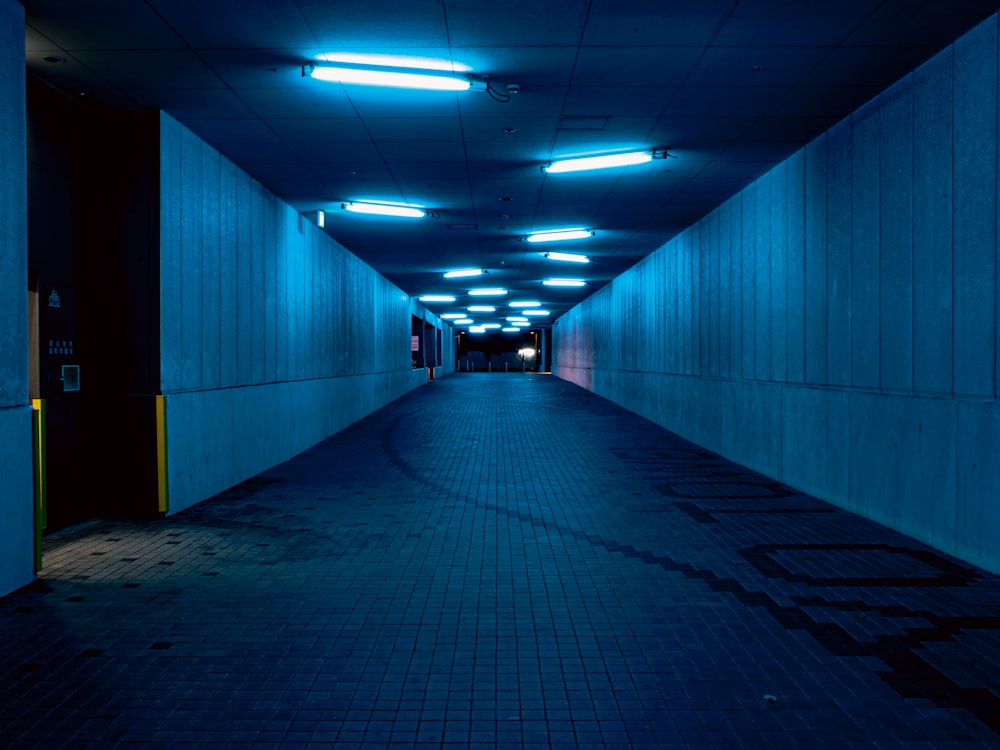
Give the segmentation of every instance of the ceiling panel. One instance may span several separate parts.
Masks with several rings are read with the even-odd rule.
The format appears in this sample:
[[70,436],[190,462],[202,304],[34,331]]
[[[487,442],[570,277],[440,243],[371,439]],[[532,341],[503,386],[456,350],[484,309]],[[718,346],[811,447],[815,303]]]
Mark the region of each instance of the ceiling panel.
[[[997,0],[942,3],[902,0],[709,0],[681,3],[634,0],[511,0],[501,5],[475,0],[301,0],[279,3],[268,0],[27,0],[25,46],[28,71],[93,109],[164,109],[300,211],[329,210],[326,232],[414,296],[450,286],[439,276],[444,268],[485,265],[517,295],[543,298],[557,316],[717,206],[997,9]],[[445,94],[330,84],[301,75],[303,63],[337,52],[398,54],[436,58],[468,66],[480,90]],[[558,297],[538,283],[554,266],[519,239],[529,230],[568,225],[595,226],[599,234],[579,246],[598,261],[579,270],[591,282],[584,290],[560,290]],[[545,175],[540,166],[557,157],[634,149],[669,149],[670,157],[639,167],[576,175]],[[355,217],[340,209],[343,200],[414,200],[434,209],[435,217],[415,223]]]

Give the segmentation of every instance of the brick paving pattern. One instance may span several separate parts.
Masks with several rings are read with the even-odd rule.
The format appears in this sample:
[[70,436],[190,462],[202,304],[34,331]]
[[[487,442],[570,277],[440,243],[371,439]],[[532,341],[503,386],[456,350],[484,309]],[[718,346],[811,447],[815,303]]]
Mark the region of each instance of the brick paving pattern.
[[97,521],[48,535],[40,580],[0,601],[0,746],[7,748],[647,748],[1000,748],[1000,579],[718,457],[578,387],[546,375],[461,374],[432,382],[291,460],[185,512],[154,522]]

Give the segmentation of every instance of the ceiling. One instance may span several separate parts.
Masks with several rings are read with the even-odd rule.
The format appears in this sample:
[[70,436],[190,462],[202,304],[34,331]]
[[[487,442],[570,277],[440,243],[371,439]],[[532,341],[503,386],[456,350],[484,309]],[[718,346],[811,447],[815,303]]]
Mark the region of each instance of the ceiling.
[[[470,286],[497,286],[510,290],[503,300],[538,299],[555,319],[998,9],[998,0],[505,0],[364,0],[25,0],[27,70],[92,108],[162,108],[302,213],[325,210],[325,231],[409,294],[454,294],[454,304],[427,303],[437,313],[455,312],[486,300],[465,295]],[[302,75],[303,64],[336,53],[383,53],[449,60],[489,79],[494,96],[484,91],[427,92],[322,82]],[[544,174],[540,166],[558,158],[635,149],[667,150],[670,156],[637,166],[563,175]],[[433,211],[424,219],[364,217],[341,210],[343,201],[368,199],[417,203]],[[582,226],[595,231],[591,238],[544,247],[521,241],[529,231]],[[548,248],[591,256],[588,265],[553,262],[539,252]],[[472,267],[489,270],[485,279],[443,279],[445,270]],[[551,288],[539,282],[553,276],[586,279],[584,288]]]

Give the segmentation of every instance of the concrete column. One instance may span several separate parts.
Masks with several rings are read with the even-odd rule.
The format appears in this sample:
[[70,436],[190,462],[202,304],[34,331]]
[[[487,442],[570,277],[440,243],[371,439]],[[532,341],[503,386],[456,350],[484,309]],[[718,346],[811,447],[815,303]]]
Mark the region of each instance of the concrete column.
[[0,171],[0,596],[30,582],[33,577],[33,497],[31,467],[31,410],[28,404],[27,277],[25,74],[24,45],[24,13],[22,5],[14,0],[0,0],[0,163],[3,167]]

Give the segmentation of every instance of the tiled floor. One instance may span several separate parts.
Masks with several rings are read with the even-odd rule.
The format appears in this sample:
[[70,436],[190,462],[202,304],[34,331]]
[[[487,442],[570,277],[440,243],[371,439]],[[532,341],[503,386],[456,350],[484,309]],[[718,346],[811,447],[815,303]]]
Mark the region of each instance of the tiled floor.
[[101,521],[48,536],[43,575],[33,586],[0,601],[0,747],[482,748],[1000,748],[1000,581],[916,543],[732,464],[551,375],[460,374],[432,382],[295,459],[189,511],[152,524]]

